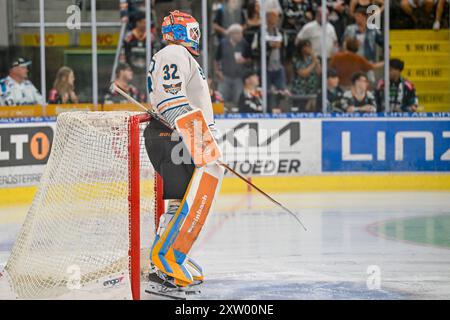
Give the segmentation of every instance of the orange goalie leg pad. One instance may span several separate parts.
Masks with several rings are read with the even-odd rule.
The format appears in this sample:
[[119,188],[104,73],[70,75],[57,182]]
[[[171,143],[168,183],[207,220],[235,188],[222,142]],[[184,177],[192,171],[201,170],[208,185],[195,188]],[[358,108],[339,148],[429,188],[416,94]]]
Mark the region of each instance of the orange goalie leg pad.
[[176,213],[162,234],[156,237],[151,253],[151,259],[154,265],[162,272],[176,279],[177,283],[182,286],[192,284],[195,279],[185,265],[187,259],[187,255],[192,247],[198,236],[212,207],[214,198],[218,195],[224,172],[222,168],[216,164],[212,164],[195,170],[185,195]]

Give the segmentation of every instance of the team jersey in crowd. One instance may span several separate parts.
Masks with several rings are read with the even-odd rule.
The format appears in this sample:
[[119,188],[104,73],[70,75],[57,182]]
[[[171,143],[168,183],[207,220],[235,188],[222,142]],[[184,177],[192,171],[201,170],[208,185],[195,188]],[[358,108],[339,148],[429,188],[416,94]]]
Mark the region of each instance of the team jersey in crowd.
[[0,105],[24,105],[43,104],[43,98],[33,84],[28,80],[23,81],[22,83],[18,83],[9,76],[5,78],[0,80]]
[[239,101],[239,112],[242,113],[262,113],[263,111],[262,100],[262,93],[260,88],[259,88],[253,92],[249,92],[245,90],[244,91],[241,95]]
[[418,106],[418,99],[416,95],[415,87],[411,82],[404,78],[400,78],[399,82],[390,81],[390,110],[386,110],[384,106],[384,80],[382,79],[378,82],[376,94],[377,94],[377,102],[381,109],[380,111],[393,111],[400,112],[398,111],[408,112],[412,111],[411,106]]
[[337,87],[331,90],[327,90],[327,112],[345,112],[343,111],[342,102],[344,91],[339,87]]
[[376,103],[374,94],[370,91],[367,91],[365,97],[361,100],[359,100],[355,97],[353,95],[351,90],[349,90],[344,92],[342,99],[342,103],[341,105],[343,110],[347,110],[350,106],[355,108],[355,112],[359,112],[362,106],[370,105],[376,108]]
[[151,61],[148,77],[148,88],[150,96],[151,104],[169,123],[173,124],[176,117],[186,112],[187,108],[198,108],[202,110],[207,123],[210,125],[214,123],[213,111],[208,84],[202,69],[187,49],[180,45],[169,45],[162,49],[154,55]]
[[312,7],[310,1],[304,1],[300,2],[289,0],[282,6],[284,7],[283,12],[284,16],[283,25],[284,29],[300,30],[302,26],[306,24],[309,20],[307,13],[310,12],[312,18],[313,14]]
[[[341,87],[337,87],[330,90],[329,88],[327,91],[326,112],[334,112],[341,113],[346,111],[343,108],[343,101],[344,91]],[[320,108],[322,108],[322,92],[320,91],[317,95],[317,100],[316,105]]]

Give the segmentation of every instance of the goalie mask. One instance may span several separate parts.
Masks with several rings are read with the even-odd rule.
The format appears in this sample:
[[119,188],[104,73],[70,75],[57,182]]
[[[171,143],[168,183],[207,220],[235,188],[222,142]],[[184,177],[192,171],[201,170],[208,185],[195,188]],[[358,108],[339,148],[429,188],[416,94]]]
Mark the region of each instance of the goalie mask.
[[172,11],[169,15],[165,17],[162,25],[162,29],[163,39],[169,42],[176,43],[184,46],[190,52],[195,56],[199,56],[199,43],[201,35],[200,30],[199,24],[194,17],[188,14],[175,10],[177,11]]

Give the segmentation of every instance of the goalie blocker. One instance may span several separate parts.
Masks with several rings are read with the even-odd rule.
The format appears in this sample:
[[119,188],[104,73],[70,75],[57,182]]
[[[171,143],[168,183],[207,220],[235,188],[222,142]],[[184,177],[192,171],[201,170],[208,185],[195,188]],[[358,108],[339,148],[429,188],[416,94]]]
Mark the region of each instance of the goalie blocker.
[[[197,109],[182,115],[176,119],[175,124],[180,137],[158,121],[152,121],[146,129],[144,133],[147,151],[150,159],[155,169],[161,176],[163,180],[163,199],[182,199],[178,208],[166,224],[156,236],[151,252],[151,261],[162,272],[175,279],[175,283],[182,287],[190,285],[196,280],[201,280],[197,275],[193,275],[190,270],[188,254],[199,234],[212,207],[214,199],[219,192],[225,170],[214,162],[220,157],[220,150],[205,121],[201,110]],[[178,161],[182,159],[186,159],[185,155],[190,155],[193,161]]]

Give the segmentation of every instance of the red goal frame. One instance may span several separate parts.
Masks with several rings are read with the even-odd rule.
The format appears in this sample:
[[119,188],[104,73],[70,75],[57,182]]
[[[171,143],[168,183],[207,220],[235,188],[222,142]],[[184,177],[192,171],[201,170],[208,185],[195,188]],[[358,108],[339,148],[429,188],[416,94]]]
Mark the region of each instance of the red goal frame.
[[[140,126],[143,123],[152,121],[151,116],[145,113],[129,117],[128,130],[128,145],[129,159],[128,163],[129,181],[129,193],[128,197],[129,207],[129,262],[130,280],[132,296],[134,300],[140,300],[140,237],[141,233],[140,228],[140,157],[141,148],[140,145],[141,141]],[[164,211],[164,201],[162,197],[163,183],[159,174],[155,172],[154,189],[154,207],[155,233],[158,227],[160,217]]]

